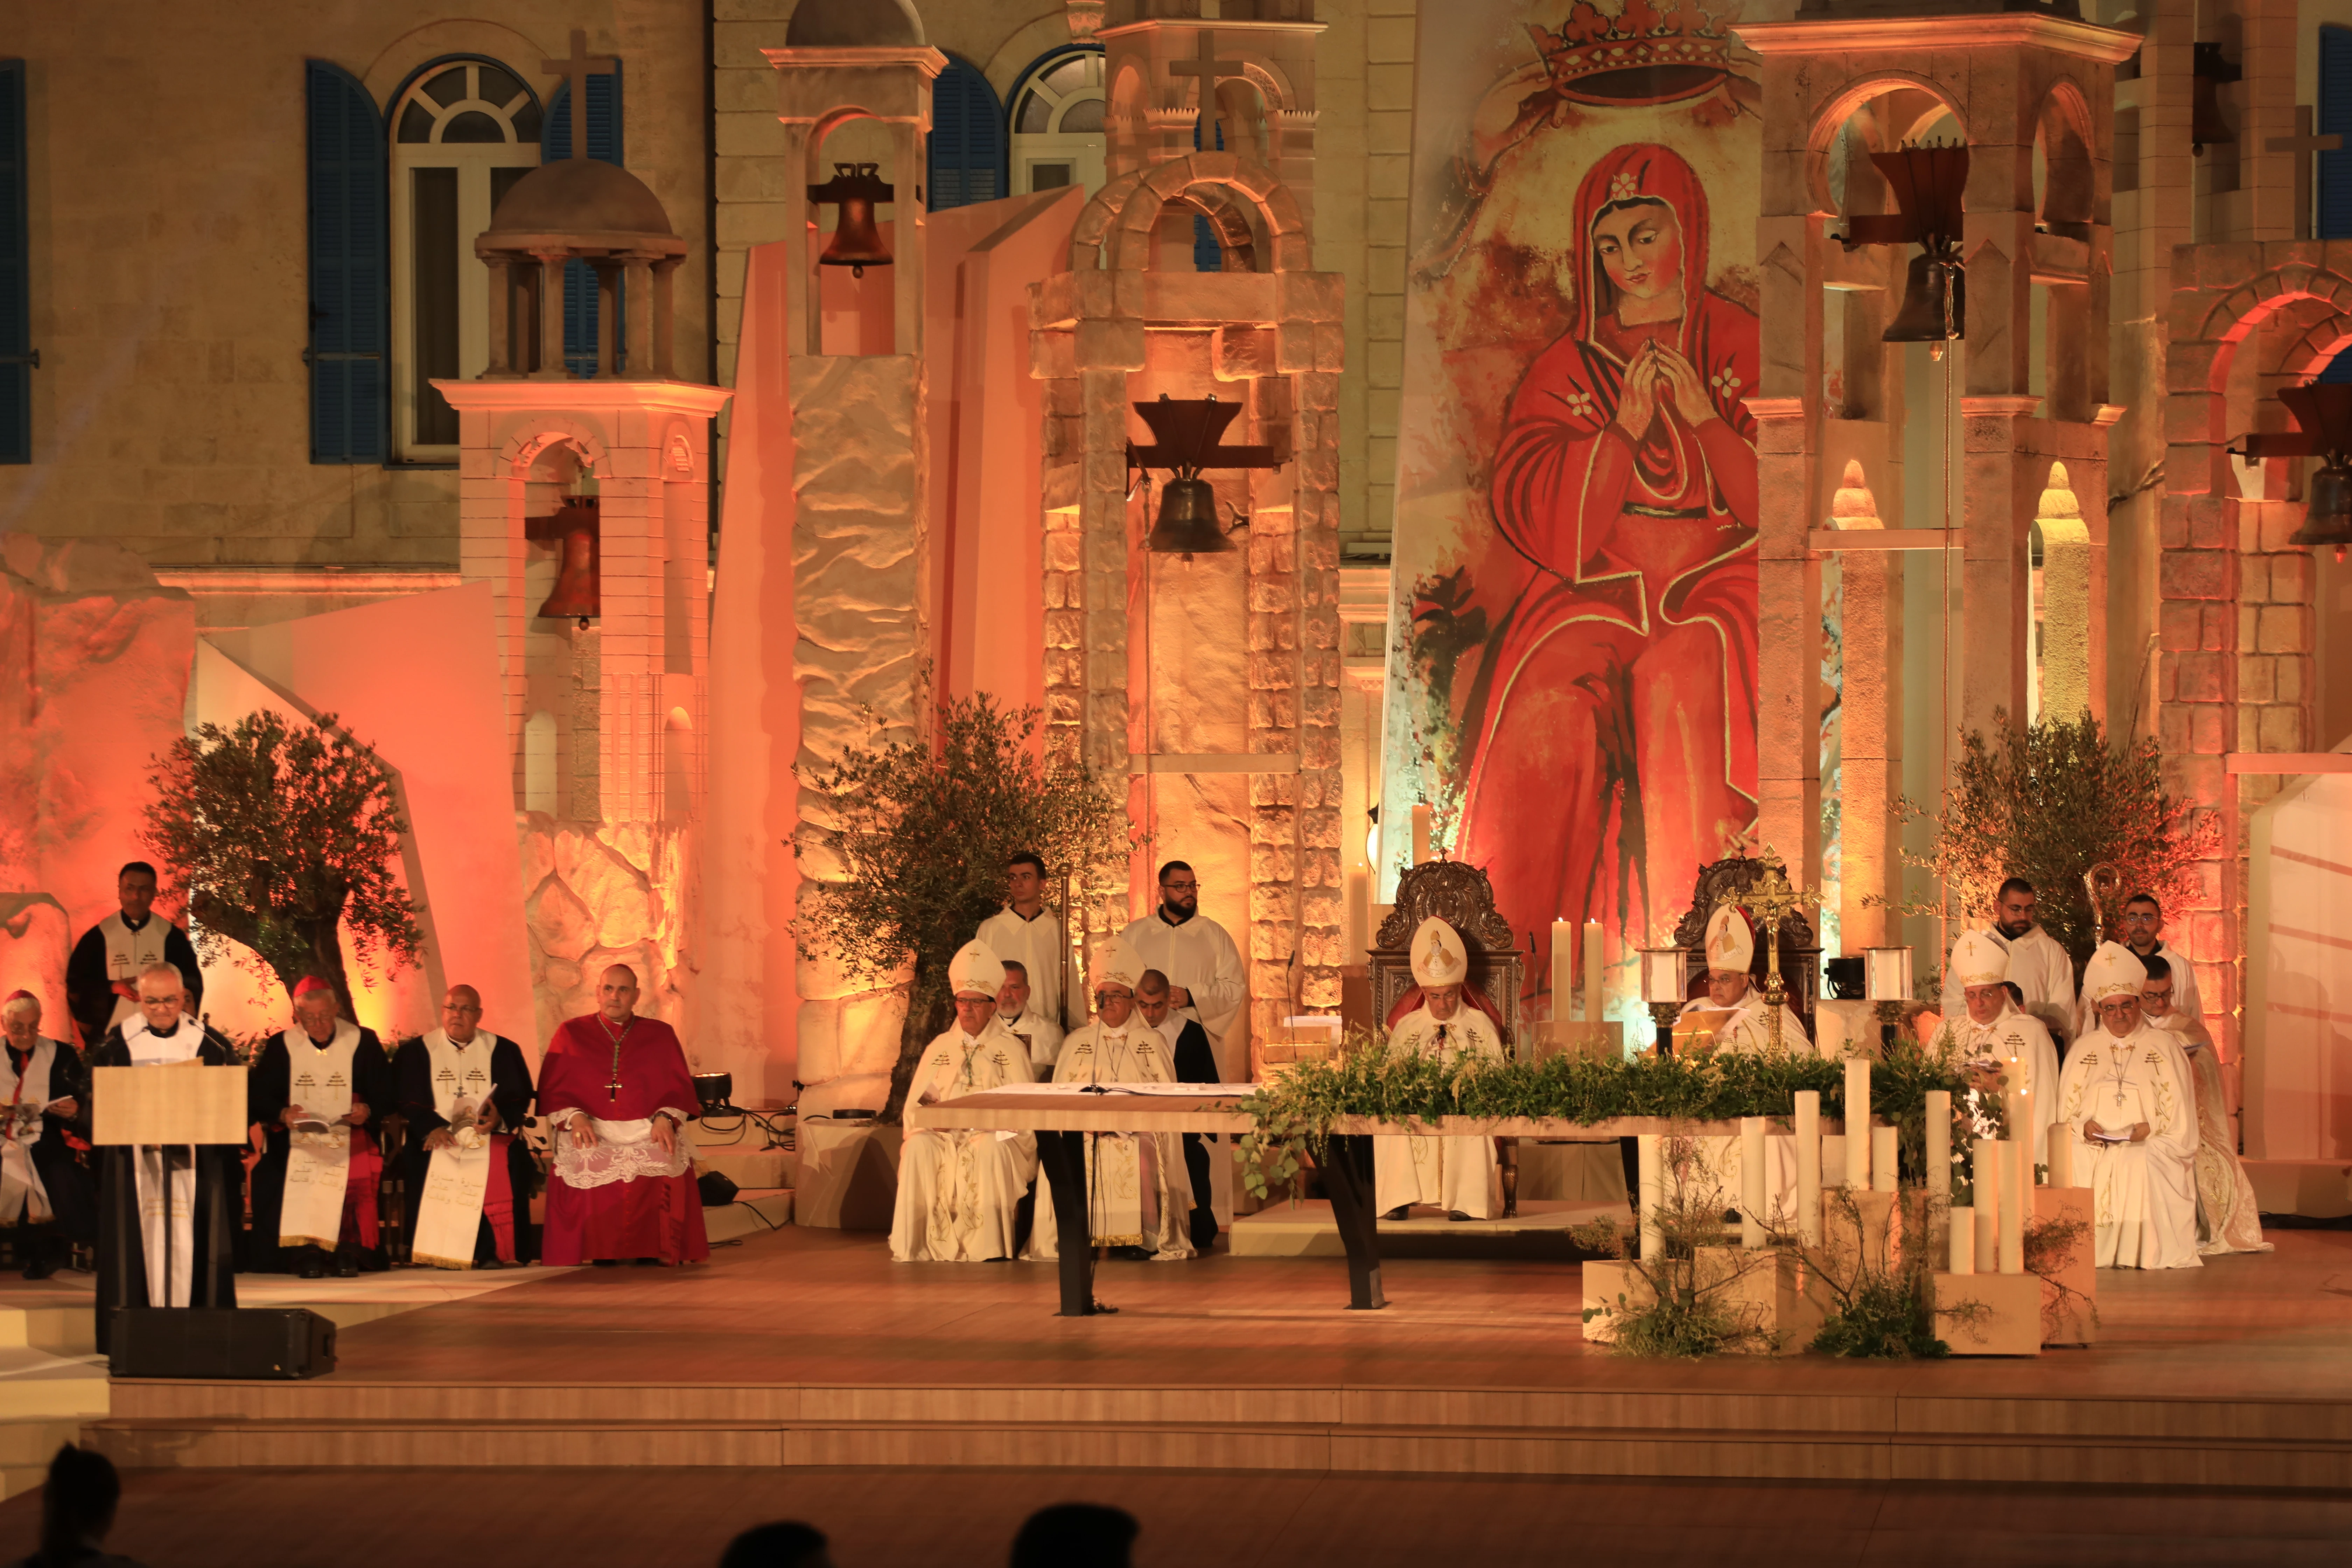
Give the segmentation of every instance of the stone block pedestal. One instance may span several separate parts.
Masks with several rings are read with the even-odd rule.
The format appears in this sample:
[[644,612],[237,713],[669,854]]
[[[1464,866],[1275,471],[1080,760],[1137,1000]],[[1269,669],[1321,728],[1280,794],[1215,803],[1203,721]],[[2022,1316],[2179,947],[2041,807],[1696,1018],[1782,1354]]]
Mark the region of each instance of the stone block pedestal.
[[2046,1345],[2084,1346],[2096,1339],[2094,1198],[2091,1189],[2036,1187],[2034,1218],[2040,1225],[2068,1218],[2081,1221],[2084,1232],[2074,1245],[2062,1267],[2042,1281],[2042,1342]]
[[[2042,1346],[2042,1280],[2032,1273],[1953,1275],[1940,1272],[1934,1275],[1937,1331],[1955,1356],[2038,1355]],[[1980,1304],[1986,1310],[1965,1321],[1955,1309],[1966,1303]]]

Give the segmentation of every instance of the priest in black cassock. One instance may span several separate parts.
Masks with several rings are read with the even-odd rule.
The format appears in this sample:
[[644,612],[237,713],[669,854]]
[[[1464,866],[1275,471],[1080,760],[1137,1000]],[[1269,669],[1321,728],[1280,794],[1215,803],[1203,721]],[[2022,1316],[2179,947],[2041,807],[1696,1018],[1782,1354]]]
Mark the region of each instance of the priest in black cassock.
[[518,1043],[480,1028],[483,1007],[476,988],[459,984],[444,994],[441,1026],[403,1046],[394,1060],[399,1108],[407,1123],[407,1143],[401,1156],[413,1262],[457,1269],[528,1263],[537,1257],[536,1238],[528,1219],[533,1163],[521,1131],[534,1092],[529,1067]]
[[[1171,983],[1161,971],[1148,969],[1140,976],[1135,988],[1137,1012],[1170,1043],[1178,1082],[1214,1084],[1221,1082],[1212,1043],[1199,1020],[1181,1016],[1174,1008]],[[1182,1134],[1185,1163],[1194,1201],[1188,1223],[1195,1251],[1205,1252],[1213,1245],[1219,1229],[1213,1195],[1213,1149],[1223,1153],[1222,1139],[1217,1134]]]
[[142,971],[154,963],[171,963],[185,979],[187,1014],[200,1017],[203,983],[196,955],[184,931],[152,910],[159,881],[152,865],[135,860],[118,871],[119,911],[100,921],[81,937],[70,955],[67,973],[68,1007],[80,1032],[80,1046],[86,1052],[105,1037],[108,1030],[136,1016],[135,982]]
[[18,989],[0,1004],[0,1028],[5,1035],[5,1069],[0,1069],[0,1094],[5,1097],[5,1121],[0,1121],[0,1226],[20,1228],[25,1279],[47,1279],[63,1265],[71,1244],[90,1245],[96,1241],[97,1210],[92,1175],[87,1165],[89,1130],[87,1069],[74,1046],[41,1035],[42,1006],[31,993]]
[[253,1066],[248,1083],[249,1115],[265,1128],[267,1149],[253,1171],[248,1264],[256,1272],[293,1271],[305,1279],[321,1278],[331,1262],[340,1278],[383,1269],[376,1201],[383,1165],[375,1130],[394,1102],[391,1066],[374,1032],[339,1016],[336,994],[325,980],[308,975],[294,987],[295,1026],[272,1037]]
[[[96,1308],[96,1349],[107,1352],[113,1311],[167,1306],[235,1307],[234,1258],[243,1150],[238,1145],[189,1146],[111,1145],[100,1149],[100,1222]],[[207,1066],[234,1065],[228,1041],[191,1016],[184,982],[174,965],[158,963],[135,976],[139,1014],[111,1029],[87,1058],[89,1068],[167,1066],[196,1061]]]

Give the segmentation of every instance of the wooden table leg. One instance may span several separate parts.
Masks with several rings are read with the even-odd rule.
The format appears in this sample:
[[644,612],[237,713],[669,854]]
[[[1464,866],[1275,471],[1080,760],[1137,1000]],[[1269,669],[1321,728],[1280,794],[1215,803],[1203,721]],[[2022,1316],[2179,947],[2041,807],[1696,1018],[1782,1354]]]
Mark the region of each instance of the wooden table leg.
[[1328,1141],[1329,1158],[1323,1167],[1324,1184],[1348,1257],[1351,1310],[1380,1310],[1385,1307],[1378,1251],[1372,1137],[1334,1134]]
[[1097,1310],[1091,1289],[1093,1255],[1086,1187],[1085,1132],[1040,1131],[1036,1135],[1040,1164],[1045,1176],[1058,1235],[1060,1306],[1057,1316],[1093,1316]]

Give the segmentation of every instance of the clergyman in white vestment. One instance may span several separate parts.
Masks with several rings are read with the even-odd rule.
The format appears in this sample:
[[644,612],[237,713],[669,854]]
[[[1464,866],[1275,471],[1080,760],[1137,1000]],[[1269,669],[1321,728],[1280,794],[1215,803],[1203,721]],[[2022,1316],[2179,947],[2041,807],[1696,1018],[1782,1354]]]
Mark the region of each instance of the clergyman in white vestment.
[[1021,963],[1028,977],[1032,1009],[1066,1030],[1085,1022],[1085,1007],[1076,994],[1066,994],[1064,981],[1067,964],[1066,934],[1055,911],[1045,901],[1045,876],[1042,858],[1026,851],[1010,857],[1007,867],[1007,906],[980,924],[976,936],[1002,963]]
[[[1686,1020],[1706,1020],[1712,1028],[1712,1051],[1755,1056],[1805,1056],[1813,1053],[1800,1016],[1784,1002],[1780,1007],[1777,1046],[1772,1026],[1773,1015],[1753,980],[1756,932],[1745,909],[1723,904],[1710,916],[1706,935],[1707,995],[1686,1002],[1677,1017],[1677,1035]],[[1793,1138],[1767,1136],[1766,1215],[1769,1224],[1786,1226],[1795,1224],[1796,1157]],[[1691,1139],[1694,1151],[1728,1204],[1743,1191],[1743,1144],[1738,1137],[1706,1136]],[[1829,1170],[1843,1172],[1842,1154],[1832,1158]]]
[[[2055,1039],[2074,1031],[2077,1013],[2073,961],[2063,948],[2034,921],[2038,898],[2030,881],[2011,877],[1999,889],[1987,934],[2008,952],[2008,982],[2017,984],[2024,998],[2023,1010],[2041,1020]],[[1946,1019],[1958,1019],[1964,1009],[1963,988],[1956,975],[1947,972],[1942,987],[1941,1012]]]
[[2099,1026],[2076,1041],[2063,1063],[2060,1090],[2063,1132],[2074,1141],[2076,1180],[2095,1192],[2095,1265],[2102,1268],[2173,1268],[2200,1267],[2194,1170],[2198,1143],[2196,1110],[2185,1057],[2171,1034],[2146,1024],[2140,1009],[2145,967],[2120,944],[2103,943],[2085,970],[2085,988],[2093,996]]
[[1969,1093],[1970,1112],[1979,1136],[1999,1137],[1998,1124],[1986,1111],[1987,1096],[2018,1091],[2032,1096],[2034,1163],[2047,1165],[2049,1131],[2059,1118],[2058,1055],[2048,1031],[2039,1019],[2014,1007],[2007,984],[2011,952],[1983,931],[1964,931],[1952,951],[1947,972],[1962,983],[1965,1010],[1947,1024],[1949,1040],[1978,1081]]
[[[1454,1220],[1488,1219],[1496,1214],[1498,1161],[1493,1138],[1486,1136],[1430,1137],[1383,1135],[1374,1140],[1375,1204],[1384,1218],[1402,1221],[1414,1205],[1436,1205]],[[1412,975],[1423,994],[1422,1005],[1400,1018],[1388,1035],[1391,1052],[1436,1058],[1476,1055],[1501,1060],[1503,1045],[1494,1022],[1463,998],[1468,973],[1467,952],[1458,933],[1446,922],[1431,916],[1416,930],[1410,950]]]
[[[1014,1258],[1015,1210],[1036,1171],[1035,1140],[1033,1134],[967,1130],[919,1129],[907,1132],[902,1149],[889,1250],[895,1261],[992,1262]],[[1034,1082],[1028,1048],[1001,1025],[997,1013],[1003,967],[985,944],[975,941],[960,949],[949,966],[957,1022],[933,1041],[916,1068],[908,1090],[909,1101],[929,1105],[990,1089]]]
[[1160,907],[1150,915],[1128,926],[1120,936],[1146,968],[1159,971],[1169,979],[1173,1005],[1180,1016],[1200,1022],[1208,1036],[1223,1071],[1240,1066],[1245,1078],[1244,1016],[1248,996],[1246,972],[1233,937],[1213,920],[1199,912],[1199,884],[1196,873],[1186,862],[1171,860],[1159,869]]
[[2200,1253],[2207,1257],[2230,1252],[2267,1252],[2274,1248],[2263,1238],[2256,1197],[2237,1151],[2235,1125],[2231,1120],[2218,1052],[2209,1031],[2200,1019],[2173,1006],[2172,986],[2177,971],[2161,957],[2142,959],[2147,973],[2142,985],[2143,1015],[2150,1026],[2171,1035],[2186,1058],[2198,1118],[2199,1140],[2194,1169]]
[[1064,1031],[1050,1015],[1039,1011],[1037,999],[1029,983],[1025,964],[1013,959],[1002,960],[1005,977],[998,994],[998,1019],[1004,1028],[1024,1041],[1028,1049],[1034,1072],[1041,1079],[1050,1079],[1065,1038]]

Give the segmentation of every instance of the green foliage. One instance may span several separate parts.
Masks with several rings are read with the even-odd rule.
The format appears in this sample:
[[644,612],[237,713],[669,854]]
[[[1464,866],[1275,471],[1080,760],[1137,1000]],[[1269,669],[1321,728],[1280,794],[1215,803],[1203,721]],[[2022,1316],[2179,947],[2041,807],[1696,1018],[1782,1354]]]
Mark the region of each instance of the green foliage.
[[1630,1237],[1611,1221],[1572,1228],[1571,1237],[1581,1248],[1613,1253],[1641,1283],[1640,1290],[1621,1292],[1612,1308],[1585,1310],[1585,1321],[1610,1317],[1614,1352],[1633,1357],[1688,1359],[1737,1352],[1769,1353],[1779,1348],[1781,1337],[1758,1321],[1755,1310],[1733,1303],[1734,1289],[1755,1268],[1778,1266],[1769,1251],[1743,1251],[1724,1216],[1733,1203],[1694,1140],[1668,1137],[1659,1147],[1664,1186],[1653,1220],[1658,1242],[1654,1253],[1638,1255]]
[[310,973],[329,980],[346,1016],[352,1007],[338,930],[362,958],[381,958],[394,973],[416,962],[424,940],[395,867],[406,825],[399,814],[392,776],[370,749],[335,730],[334,714],[292,723],[267,710],[251,712],[226,730],[209,722],[179,742],[150,768],[156,799],[147,809],[142,840],[185,900],[202,955],[213,958],[230,937],[255,955],[240,961],[288,988]]
[[[2110,863],[2119,871],[2125,895],[2147,890],[2171,910],[2189,901],[2197,890],[2194,863],[2217,852],[2218,818],[2165,793],[2155,741],[2109,742],[2095,719],[2042,719],[2021,729],[1998,710],[1994,734],[1965,734],[1948,809],[1942,816],[1906,798],[1898,808],[1906,820],[1936,818],[1936,834],[1928,854],[1904,853],[1905,864],[1935,876],[1961,915],[1972,919],[1989,910],[2000,883],[2011,875],[2025,878],[2037,890],[2037,921],[2073,955],[2079,970],[2101,940],[2085,892],[2084,875],[2095,864]],[[1894,906],[1903,915],[1942,915],[1941,906],[1917,901]]]
[[951,957],[1003,903],[1006,858],[1024,849],[1040,854],[1053,873],[1086,874],[1127,858],[1134,846],[1122,797],[1077,763],[1041,763],[1035,751],[1041,715],[1033,708],[1003,713],[983,694],[943,705],[929,740],[886,738],[848,751],[832,766],[803,769],[801,784],[827,798],[836,826],[793,843],[808,876],[793,936],[803,957],[836,962],[851,979],[902,987],[909,1002],[884,1119],[896,1120],[921,1049],[944,1028],[952,1005],[945,976]]
[[[1949,1354],[1948,1346],[1937,1335],[1932,1265],[1923,1202],[1900,1200],[1895,1204],[1888,1235],[1874,1257],[1868,1247],[1806,1249],[1807,1260],[1836,1304],[1809,1347],[1817,1352],[1843,1357],[1904,1360],[1938,1358]],[[1850,1190],[1836,1189],[1827,1194],[1851,1237],[1865,1234],[1859,1204]]]

